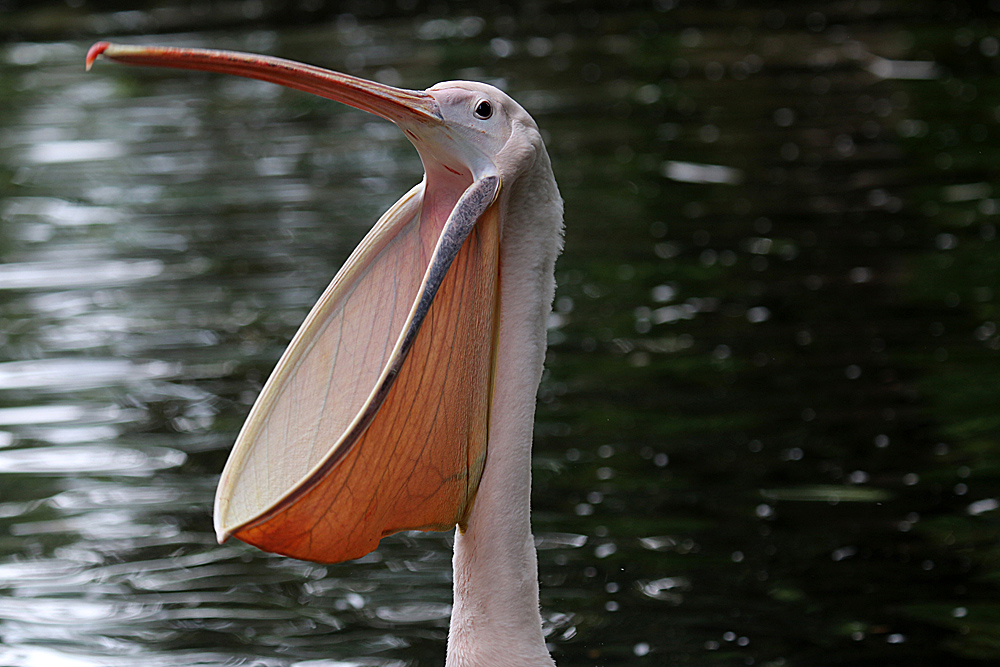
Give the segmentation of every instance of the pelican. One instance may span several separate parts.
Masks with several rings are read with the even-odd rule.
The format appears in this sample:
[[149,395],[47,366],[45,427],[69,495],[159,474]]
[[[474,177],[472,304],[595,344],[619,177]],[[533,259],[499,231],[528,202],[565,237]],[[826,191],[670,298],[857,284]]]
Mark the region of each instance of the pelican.
[[214,525],[220,542],[232,536],[270,552],[328,564],[353,559],[375,550],[381,538],[401,530],[455,530],[453,562],[454,597],[445,664],[449,667],[552,667],[541,626],[536,556],[530,525],[530,458],[535,405],[546,349],[546,326],[554,291],[554,264],[562,245],[562,203],[538,126],[522,107],[495,86],[465,81],[441,82],[424,91],[405,90],[281,58],[224,51],[99,43],[87,53],[87,69],[99,57],[122,63],[228,73],[268,81],[342,102],[394,122],[417,148],[425,173],[423,179],[384,213],[341,268],[296,333],[251,410],[224,469],[216,495]]

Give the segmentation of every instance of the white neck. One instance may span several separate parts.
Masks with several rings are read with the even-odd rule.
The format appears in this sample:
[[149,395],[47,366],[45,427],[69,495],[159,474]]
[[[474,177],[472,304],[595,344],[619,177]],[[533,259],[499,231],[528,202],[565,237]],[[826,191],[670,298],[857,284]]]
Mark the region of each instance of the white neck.
[[554,664],[546,649],[541,627],[536,556],[530,525],[531,449],[536,395],[546,349],[546,321],[551,308],[554,287],[553,266],[561,245],[562,207],[544,147],[532,166],[515,184],[513,192],[501,200],[503,221],[501,256],[499,344],[487,457],[480,486],[465,531],[456,531],[454,558],[454,603],[448,643],[447,667],[550,667]]

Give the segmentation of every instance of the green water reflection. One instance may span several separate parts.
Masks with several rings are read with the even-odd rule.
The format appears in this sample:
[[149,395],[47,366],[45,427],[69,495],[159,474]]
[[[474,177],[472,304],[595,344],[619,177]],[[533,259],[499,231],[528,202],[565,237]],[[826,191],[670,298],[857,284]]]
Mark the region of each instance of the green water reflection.
[[[156,35],[155,42],[267,51],[415,88],[459,76],[501,83],[543,126],[567,207],[567,234],[536,430],[534,512],[548,637],[559,664],[929,665],[991,662],[1000,658],[1000,400],[996,152],[1000,139],[1000,15],[970,3],[661,3],[602,13],[568,4],[448,15],[393,9],[384,18],[316,9],[315,20],[268,27],[275,7],[221,25],[231,31]],[[357,564],[322,567],[213,543],[209,514],[215,479],[250,403],[307,309],[373,220],[419,177],[418,158],[393,128],[331,103],[255,82],[183,73],[99,66],[85,77],[80,64],[89,40],[67,42],[59,18],[42,29],[37,7],[12,10],[0,61],[0,527],[0,663],[14,665],[290,665],[325,659],[364,665],[441,663],[450,601],[449,537],[439,534],[396,536]],[[185,30],[197,23],[184,7],[129,14],[90,12],[89,29],[113,31]]]

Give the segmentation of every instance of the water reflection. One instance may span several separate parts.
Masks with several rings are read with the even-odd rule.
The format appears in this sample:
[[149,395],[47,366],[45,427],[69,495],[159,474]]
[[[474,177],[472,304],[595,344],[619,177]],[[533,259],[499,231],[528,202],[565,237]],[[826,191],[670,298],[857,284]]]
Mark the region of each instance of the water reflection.
[[[941,3],[931,24],[900,3],[858,3],[838,9],[683,6],[661,1],[654,9],[599,13],[566,5],[550,15],[367,20],[344,15],[285,29],[157,37],[158,41],[272,52],[415,88],[458,76],[501,82],[540,119],[567,204],[568,227],[536,434],[535,518],[546,632],[559,664],[720,664],[965,664],[996,659],[997,432],[998,358],[995,164],[998,42],[995,15]],[[240,422],[285,343],[321,289],[371,222],[419,177],[420,163],[394,128],[319,100],[252,81],[110,67],[82,76],[83,42],[14,40],[3,47],[0,167],[8,176],[0,188],[0,663],[14,665],[365,665],[440,664],[450,602],[449,541],[444,535],[403,534],[351,565],[325,567],[265,556],[239,545],[216,546],[208,519],[215,480]],[[118,30],[184,24],[194,9],[161,8],[97,15],[83,23]],[[25,34],[32,10],[9,15]],[[271,17],[271,3],[249,3]]]
[[18,264],[6,264],[0,267],[0,289],[25,289],[38,288],[42,289],[112,285],[154,278],[164,272],[162,263],[155,260],[126,262],[122,261],[86,262],[76,262],[61,260],[48,262],[30,262]]
[[[152,474],[158,470],[179,466],[184,462],[185,456],[182,452],[161,448],[128,449],[122,446],[107,447],[78,445],[70,447],[54,447],[22,449],[10,449],[0,453],[0,473],[22,473],[40,475],[112,474],[122,475],[135,474],[145,475]],[[18,530],[26,530],[22,525]]]

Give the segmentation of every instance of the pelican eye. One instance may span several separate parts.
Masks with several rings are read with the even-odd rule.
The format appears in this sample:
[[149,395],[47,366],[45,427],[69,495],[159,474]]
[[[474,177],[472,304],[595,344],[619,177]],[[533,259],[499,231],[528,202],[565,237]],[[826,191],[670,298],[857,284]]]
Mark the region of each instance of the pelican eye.
[[482,100],[477,105],[473,113],[479,118],[484,120],[489,118],[492,116],[493,110],[492,105],[487,100]]

